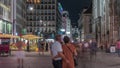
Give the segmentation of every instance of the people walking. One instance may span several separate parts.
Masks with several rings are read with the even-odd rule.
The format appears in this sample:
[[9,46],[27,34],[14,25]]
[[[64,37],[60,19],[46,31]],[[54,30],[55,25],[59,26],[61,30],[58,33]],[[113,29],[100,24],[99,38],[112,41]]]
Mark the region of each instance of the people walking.
[[62,68],[75,68],[74,62],[75,64],[74,60],[74,56],[73,55],[77,56],[77,54],[76,49],[73,44],[72,45],[68,36],[65,36],[63,39],[64,43],[66,43],[62,46],[63,48],[63,53],[66,58],[67,61],[68,59],[69,63],[67,63],[67,62],[63,60],[63,64]]
[[62,68],[62,60],[66,61],[68,64],[68,61],[66,60],[64,54],[63,56],[63,51],[61,43],[61,35],[56,35],[55,40],[55,41],[51,46],[51,51],[52,59],[53,67],[56,68]]

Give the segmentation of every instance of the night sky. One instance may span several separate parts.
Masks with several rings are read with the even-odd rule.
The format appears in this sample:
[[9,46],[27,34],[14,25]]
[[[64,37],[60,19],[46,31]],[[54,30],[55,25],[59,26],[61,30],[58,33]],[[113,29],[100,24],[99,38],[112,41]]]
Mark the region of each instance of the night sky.
[[79,18],[79,14],[82,10],[84,8],[89,6],[90,4],[90,0],[58,0],[62,5],[63,9],[68,11],[70,16],[70,18],[72,22],[71,21],[72,26],[77,26],[77,22]]

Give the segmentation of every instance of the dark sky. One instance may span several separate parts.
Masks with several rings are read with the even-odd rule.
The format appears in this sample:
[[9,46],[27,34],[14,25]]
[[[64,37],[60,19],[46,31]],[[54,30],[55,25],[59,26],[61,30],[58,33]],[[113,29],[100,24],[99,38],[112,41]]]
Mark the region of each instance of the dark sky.
[[70,18],[72,22],[71,21],[72,26],[76,26],[77,24],[78,18],[79,20],[79,15],[78,15],[82,10],[84,7],[88,7],[90,4],[90,0],[58,0],[62,5],[63,9],[68,11],[70,16]]

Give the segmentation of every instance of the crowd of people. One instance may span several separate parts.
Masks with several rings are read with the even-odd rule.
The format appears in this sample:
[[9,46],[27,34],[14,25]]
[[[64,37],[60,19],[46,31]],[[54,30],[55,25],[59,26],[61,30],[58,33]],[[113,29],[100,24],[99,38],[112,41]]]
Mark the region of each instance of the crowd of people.
[[[61,35],[56,35],[55,37],[55,41],[50,43],[46,43],[42,42],[39,40],[38,43],[38,48],[40,52],[49,51],[51,52],[52,59],[52,63],[54,68],[75,68],[75,67],[78,63],[75,59],[75,58],[79,59],[79,58],[84,56],[84,54],[89,54],[90,59],[94,56],[98,55],[97,54],[98,49],[99,51],[98,47],[98,43],[97,45],[96,39],[91,39],[80,42],[80,41],[76,43],[70,41],[72,40],[67,36],[63,36],[65,37],[63,39]],[[18,67],[22,66],[23,68],[23,59],[25,56],[24,50],[22,50],[22,45],[24,44],[18,43],[20,44],[16,47],[18,47],[18,51],[16,51],[16,56],[18,59]],[[119,40],[114,44],[109,45],[112,47],[113,46],[112,50],[114,51],[112,52],[116,52],[117,50],[118,56],[120,56],[120,40]],[[103,47],[100,47],[101,50],[103,50]],[[115,50],[116,48],[116,51]]]
[[76,61],[74,61],[74,56],[78,58],[82,57],[83,56],[85,55],[83,54],[89,54],[89,57],[91,60],[94,55],[96,57],[98,50],[105,51],[105,52],[109,51],[109,53],[118,53],[118,56],[120,56],[120,40],[118,40],[114,43],[110,42],[112,43],[108,46],[110,47],[102,46],[103,45],[99,46],[101,45],[98,46],[98,44],[96,40],[97,39],[92,38],[94,39],[90,39],[80,42],[76,42],[78,43],[71,42],[70,38],[68,36],[64,36],[63,40],[61,39],[61,35],[56,35],[55,41],[51,46],[52,61],[54,68],[75,68],[76,65],[75,64]]
[[75,62],[74,57],[76,57],[80,55],[82,55],[86,52],[89,52],[91,56],[92,55],[96,55],[97,49],[97,44],[95,40],[96,39],[93,39],[89,41],[87,41],[76,43],[71,42],[70,38],[68,36],[64,36],[63,41],[61,39],[61,35],[56,35],[56,37],[55,41],[51,46],[51,51],[53,63],[54,68],[75,68],[76,64],[75,66],[76,60]]

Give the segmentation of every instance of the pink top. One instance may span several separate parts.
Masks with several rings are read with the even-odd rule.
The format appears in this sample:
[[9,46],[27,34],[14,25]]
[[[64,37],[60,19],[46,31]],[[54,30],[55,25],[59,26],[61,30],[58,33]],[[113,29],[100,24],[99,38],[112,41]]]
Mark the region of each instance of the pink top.
[[117,44],[117,49],[120,49],[120,41],[118,41]]

